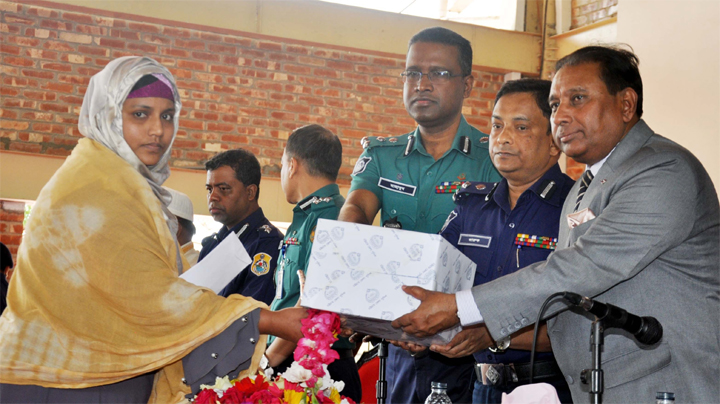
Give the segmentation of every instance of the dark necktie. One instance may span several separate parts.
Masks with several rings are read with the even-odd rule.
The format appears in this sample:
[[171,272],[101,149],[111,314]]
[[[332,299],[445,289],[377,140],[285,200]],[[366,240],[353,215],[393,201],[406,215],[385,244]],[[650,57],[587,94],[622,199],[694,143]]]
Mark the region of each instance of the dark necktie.
[[594,177],[590,170],[586,170],[581,179],[581,182],[578,194],[574,211],[577,211],[584,196],[588,188]]

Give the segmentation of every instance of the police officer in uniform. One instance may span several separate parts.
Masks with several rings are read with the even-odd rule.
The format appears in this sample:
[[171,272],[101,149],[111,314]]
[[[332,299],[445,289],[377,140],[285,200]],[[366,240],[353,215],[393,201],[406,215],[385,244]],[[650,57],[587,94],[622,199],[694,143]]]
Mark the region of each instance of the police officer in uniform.
[[264,215],[258,203],[261,169],[258,161],[252,153],[242,148],[219,153],[206,162],[207,178],[206,186],[209,212],[215,220],[223,224],[222,228],[216,233],[202,240],[199,262],[227,237],[231,235],[239,238],[253,262],[235,277],[219,294],[225,297],[235,293],[250,297],[269,305],[273,299],[275,290],[273,278],[283,234]]
[[[469,125],[461,115],[463,100],[470,96],[474,80],[472,74],[472,49],[468,41],[450,30],[436,27],[421,31],[410,40],[405,70],[402,74],[404,85],[403,97],[406,109],[419,125],[415,131],[396,137],[372,137],[363,140],[364,151],[356,164],[347,201],[340,213],[339,220],[370,224],[381,210],[381,225],[429,233],[437,233],[454,206],[452,195],[464,181],[498,181],[500,177],[488,157],[487,136]],[[391,345],[387,365],[388,403],[423,402],[429,394],[431,381],[446,382],[451,400],[455,402],[470,402],[474,375],[472,357],[450,359],[428,351],[420,352],[414,355]]]
[[[557,163],[560,153],[553,140],[549,122],[551,111],[547,101],[552,83],[545,80],[525,79],[505,83],[496,96],[490,136],[490,156],[504,179],[498,183],[468,182],[463,184],[455,197],[457,206],[448,218],[441,235],[477,264],[474,284],[479,285],[511,273],[534,262],[545,260],[554,249],[557,241],[561,210],[574,181],[562,173]],[[499,341],[491,341],[485,332],[478,332],[478,327],[465,329],[446,346],[433,348],[449,356],[461,356],[472,352],[477,362],[473,403],[501,403],[503,393],[510,393],[515,387],[529,383],[530,355],[533,327],[528,325],[522,333]],[[554,385],[563,403],[572,402],[568,386],[552,355],[546,326],[543,322],[539,340],[540,352],[535,359],[534,382],[545,382]]]
[[[281,185],[288,202],[294,205],[292,222],[283,241],[276,277],[276,294],[271,306],[273,311],[295,306],[300,296],[301,288],[298,272],[306,273],[317,222],[320,218],[335,220],[345,200],[340,193],[336,180],[342,161],[342,146],[336,135],[319,125],[308,125],[295,130],[289,137],[282,159]],[[354,344],[342,337],[331,346],[339,354],[339,358],[328,366],[328,371],[332,380],[345,382],[342,394],[359,403],[362,395],[359,375],[353,354]],[[276,369],[276,373],[283,372],[293,361],[292,353],[296,344],[270,337],[271,344],[266,353],[269,365]]]

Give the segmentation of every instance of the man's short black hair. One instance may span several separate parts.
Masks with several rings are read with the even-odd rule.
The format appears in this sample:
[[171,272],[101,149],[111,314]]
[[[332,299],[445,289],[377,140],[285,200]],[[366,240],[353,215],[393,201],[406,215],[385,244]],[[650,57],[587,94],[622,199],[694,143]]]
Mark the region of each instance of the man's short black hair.
[[285,152],[288,159],[295,158],[303,163],[311,176],[318,177],[323,177],[332,181],[336,181],[340,167],[342,163],[342,145],[338,137],[329,130],[320,125],[312,124],[296,129],[289,137],[285,148]]
[[573,66],[590,63],[597,63],[600,68],[602,81],[604,82],[610,94],[614,95],[628,87],[633,89],[637,93],[638,97],[636,109],[636,114],[639,119],[642,116],[643,110],[642,106],[643,102],[643,88],[641,76],[639,72],[639,59],[631,50],[623,49],[617,46],[587,46],[576,51],[571,54],[564,57],[556,63],[556,72],[565,66]]
[[495,105],[503,96],[515,93],[529,93],[533,95],[537,105],[540,109],[544,117],[548,119],[548,133],[551,133],[550,124],[550,120],[552,112],[548,102],[552,81],[538,79],[524,78],[522,79],[509,81],[504,83],[498,92],[495,99]]
[[260,165],[256,157],[250,151],[240,148],[236,149],[228,150],[217,154],[205,163],[205,169],[208,171],[213,171],[223,166],[229,166],[234,170],[236,178],[245,186],[256,185],[258,189],[256,195],[257,200],[259,197],[260,190],[259,186],[261,178],[261,170]]
[[179,226],[183,228],[184,229],[192,235],[196,234],[196,228],[193,223],[192,221],[180,217],[176,217],[178,221]]
[[14,266],[12,255],[6,245],[0,242],[0,266],[1,266],[0,270],[4,272],[7,267],[13,268]]
[[472,66],[473,54],[471,45],[469,41],[460,35],[448,29],[441,27],[431,27],[423,30],[416,34],[410,39],[408,49],[414,44],[418,42],[431,43],[435,43],[457,47],[459,57],[458,61],[461,68],[461,72],[464,77],[472,74]]

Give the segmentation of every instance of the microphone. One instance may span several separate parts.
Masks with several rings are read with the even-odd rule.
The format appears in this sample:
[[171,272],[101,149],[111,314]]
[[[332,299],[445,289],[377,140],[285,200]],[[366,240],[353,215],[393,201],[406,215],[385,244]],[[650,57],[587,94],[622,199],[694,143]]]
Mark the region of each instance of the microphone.
[[614,305],[601,303],[575,293],[569,292],[564,292],[563,297],[573,305],[579,307],[592,314],[602,321],[606,328],[618,328],[626,331],[632,334],[640,344],[652,345],[660,341],[663,334],[663,330],[662,326],[656,318],[647,316],[642,317],[629,313],[625,310]]

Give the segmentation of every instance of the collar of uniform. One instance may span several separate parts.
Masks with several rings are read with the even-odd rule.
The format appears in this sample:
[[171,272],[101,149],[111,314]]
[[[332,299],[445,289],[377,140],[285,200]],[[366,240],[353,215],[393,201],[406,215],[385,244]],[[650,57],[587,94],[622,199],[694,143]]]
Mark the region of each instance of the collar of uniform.
[[304,211],[325,207],[321,204],[317,204],[310,202],[314,198],[331,198],[339,194],[339,188],[337,184],[333,183],[334,184],[329,184],[317,190],[310,195],[299,202],[297,204],[292,211]]
[[[539,199],[555,206],[562,206],[561,193],[557,191],[563,187],[567,179],[563,174],[557,162],[539,179],[518,198],[519,202],[528,191],[536,195]],[[509,190],[507,180],[503,178],[496,188],[492,196],[493,202],[502,208],[507,212],[510,212],[509,197]],[[555,190],[548,199],[542,196],[551,181],[554,182],[553,186]]]
[[[565,183],[569,179],[562,172],[558,164],[557,163],[549,169],[541,178],[532,185],[529,189],[542,200],[555,206],[562,206],[564,202],[561,198],[561,192],[556,192],[564,187]],[[543,194],[551,181],[554,182],[554,186],[555,192],[549,197],[543,197]]]
[[[474,145],[473,132],[472,128],[461,114],[461,120],[454,139],[451,149],[446,152],[443,156],[444,157],[454,149],[461,153],[469,157],[473,156],[471,152],[473,147],[477,147],[477,141]],[[413,150],[425,155],[429,155],[424,146],[420,140],[420,133],[419,127],[414,131],[410,135],[415,137],[415,141],[408,155],[412,154]],[[470,149],[467,154],[463,152],[465,147],[463,139],[467,138],[470,145]]]
[[[229,231],[231,231],[235,233],[239,231],[243,226],[248,225],[247,229],[254,229],[258,227],[265,217],[261,207],[256,210],[247,217],[239,223],[229,230],[224,226],[220,230],[218,233],[218,239],[224,239]],[[245,232],[239,236],[250,233],[246,229]]]

